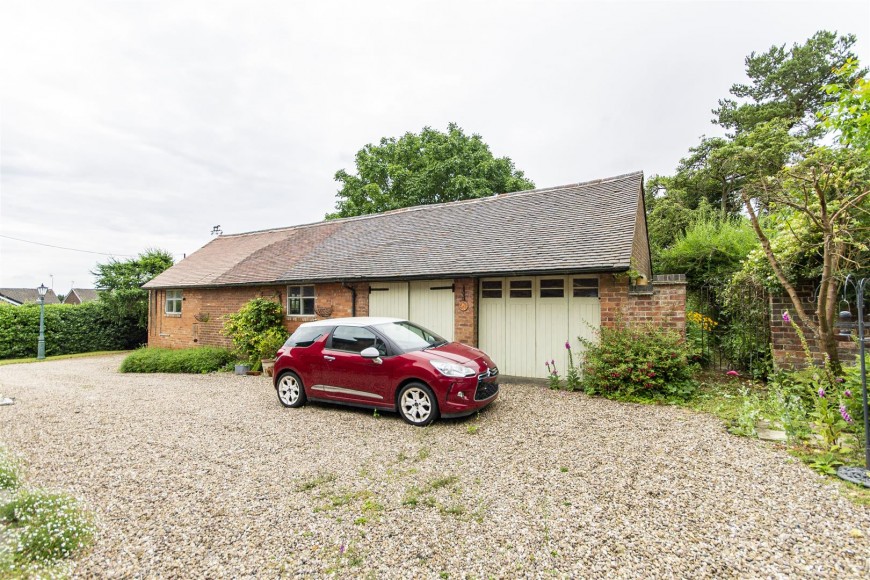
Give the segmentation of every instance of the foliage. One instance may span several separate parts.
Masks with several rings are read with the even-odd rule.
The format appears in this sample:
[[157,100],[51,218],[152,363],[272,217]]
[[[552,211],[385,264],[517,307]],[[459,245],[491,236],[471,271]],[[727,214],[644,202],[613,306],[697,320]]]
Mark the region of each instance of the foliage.
[[[47,356],[97,351],[127,350],[138,347],[144,338],[135,318],[118,317],[113,309],[99,301],[76,305],[53,304],[44,306],[45,346]],[[0,304],[0,359],[14,359],[36,357],[39,329],[39,306],[32,304],[17,306]]]
[[858,70],[858,60],[849,57],[844,65],[835,71],[837,79],[824,87],[826,93],[837,99],[827,104],[820,115],[824,122],[825,126],[837,132],[839,142],[845,145],[865,150],[870,149],[870,79],[863,78]]
[[757,395],[750,392],[744,387],[741,393],[742,403],[736,419],[728,431],[734,434],[747,437],[757,437],[757,424],[761,414],[761,404]]
[[683,235],[679,236],[673,245],[659,255],[660,269],[672,273],[686,273],[689,289],[696,289],[706,284],[727,280],[741,267],[741,263],[758,242],[749,222],[742,218],[724,219],[713,218],[700,220],[691,225]]
[[16,490],[20,484],[21,476],[21,462],[11,455],[8,450],[0,445],[0,490]]
[[561,387],[561,379],[559,375],[556,367],[555,360],[549,361],[544,361],[548,372],[548,378],[549,388],[553,390],[559,390]]
[[235,357],[229,350],[215,347],[198,347],[183,349],[170,349],[150,347],[145,347],[135,351],[124,359],[119,370],[124,373],[193,373],[197,374],[215,372],[224,369],[234,361]]
[[142,288],[143,285],[173,265],[174,259],[168,251],[157,249],[149,249],[134,258],[121,261],[113,258],[106,264],[97,264],[96,269],[92,274],[96,277],[96,287],[101,290],[99,296],[100,300],[110,307],[118,317],[133,318],[142,332],[139,343],[145,342],[147,330],[148,314],[148,291]]
[[[34,564],[45,566],[50,566],[61,560],[70,558],[92,543],[95,531],[93,519],[90,513],[82,509],[77,500],[64,494],[50,493],[39,491],[20,491],[11,500],[0,507],[0,520],[10,526],[12,543],[11,550],[11,566],[17,568]],[[6,566],[7,562],[0,562],[0,572]]]
[[274,301],[263,298],[255,298],[248,302],[236,313],[227,316],[222,333],[231,339],[241,360],[249,361],[253,366],[259,363],[261,358],[273,358],[276,350],[268,350],[277,343],[280,336],[282,345],[287,336],[283,324],[284,317],[281,305]]
[[582,382],[579,370],[575,365],[573,355],[570,344],[570,342],[566,341],[565,346],[567,350],[568,360],[568,367],[566,373],[566,390],[573,392],[580,388]]
[[698,366],[691,362],[692,354],[679,333],[651,325],[626,327],[619,323],[611,327],[602,327],[598,332],[600,339],[596,342],[580,337],[580,341],[585,345],[583,387],[588,394],[627,396],[635,395],[648,396],[661,395],[683,397],[690,395],[697,386],[692,375]]
[[326,215],[329,219],[376,213],[404,207],[476,198],[533,188],[534,184],[524,177],[523,172],[516,170],[512,161],[508,157],[495,158],[489,148],[479,135],[467,136],[457,124],[450,123],[446,134],[426,126],[419,134],[409,132],[399,138],[381,138],[379,145],[368,144],[357,152],[355,159],[357,174],[353,175],[342,169],[336,173],[335,179],[343,185],[337,194],[336,212]]

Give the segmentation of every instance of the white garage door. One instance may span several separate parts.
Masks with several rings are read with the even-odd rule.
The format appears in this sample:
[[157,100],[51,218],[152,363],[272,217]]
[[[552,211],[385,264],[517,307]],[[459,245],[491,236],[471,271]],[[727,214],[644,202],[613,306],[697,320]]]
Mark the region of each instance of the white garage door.
[[384,283],[370,283],[369,310],[370,316],[385,316],[405,318],[433,331],[448,340],[454,340],[454,308],[453,279]]
[[569,340],[575,355],[575,364],[579,363],[579,355],[582,349],[578,336],[591,339],[600,325],[600,310],[597,277],[563,276],[542,276],[523,278],[492,278],[480,280],[480,347],[492,357],[504,375],[545,378],[547,374],[545,361],[555,360],[560,373],[564,378],[568,359],[565,344]]

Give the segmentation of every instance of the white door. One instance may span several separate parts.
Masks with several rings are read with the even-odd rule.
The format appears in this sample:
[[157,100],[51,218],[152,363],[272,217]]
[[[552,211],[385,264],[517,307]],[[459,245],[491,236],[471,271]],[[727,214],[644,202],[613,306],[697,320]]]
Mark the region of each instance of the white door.
[[452,278],[442,280],[434,280],[414,281],[410,282],[409,305],[409,320],[418,324],[438,334],[451,342],[454,336],[454,303],[453,282]]
[[369,316],[390,317],[408,319],[409,309],[409,300],[408,302],[409,288],[407,282],[393,282],[389,283],[374,283],[370,284],[369,304]]
[[581,363],[583,346],[578,339],[579,335],[591,340],[600,326],[600,308],[597,276],[540,276],[521,278],[485,278],[481,280],[479,300],[479,327],[480,347],[492,357],[503,374],[522,377],[546,378],[547,374],[545,361],[555,360],[560,376],[565,377],[568,362],[566,341],[571,344],[575,366]]

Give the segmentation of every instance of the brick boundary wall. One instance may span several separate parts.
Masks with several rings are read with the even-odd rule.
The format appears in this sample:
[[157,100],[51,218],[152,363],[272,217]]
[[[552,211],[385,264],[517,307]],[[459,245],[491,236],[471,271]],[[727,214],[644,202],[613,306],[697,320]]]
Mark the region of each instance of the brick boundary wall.
[[640,324],[652,324],[659,327],[673,329],[685,335],[686,325],[686,279],[684,274],[655,275],[651,284],[640,286],[631,286],[626,276],[603,274],[599,278],[599,292],[601,304],[601,326],[613,326],[620,320],[627,325]]
[[[808,367],[808,362],[798,334],[790,323],[785,322],[782,317],[784,312],[788,311],[792,321],[796,322],[804,334],[815,364],[822,365],[824,361],[824,356],[817,344],[814,334],[796,315],[792,301],[787,295],[770,295],[770,318],[772,350],[774,361],[777,367],[787,369],[796,369]],[[853,341],[845,341],[838,341],[838,350],[841,362],[849,363],[855,360],[858,355],[858,345]],[[796,288],[803,307],[808,313],[814,313],[817,304],[813,298],[814,287],[805,287]],[[811,314],[813,320],[817,322],[817,316]],[[858,318],[853,311],[853,321]]]

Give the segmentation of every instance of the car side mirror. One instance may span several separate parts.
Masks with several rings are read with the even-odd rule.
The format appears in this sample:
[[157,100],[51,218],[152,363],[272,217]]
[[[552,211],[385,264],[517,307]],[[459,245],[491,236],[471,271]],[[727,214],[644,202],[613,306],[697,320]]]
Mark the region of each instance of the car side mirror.
[[360,355],[364,358],[369,359],[377,364],[381,364],[382,362],[380,353],[377,348],[373,347],[368,347],[360,352]]

